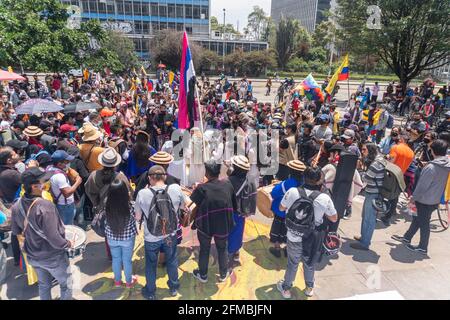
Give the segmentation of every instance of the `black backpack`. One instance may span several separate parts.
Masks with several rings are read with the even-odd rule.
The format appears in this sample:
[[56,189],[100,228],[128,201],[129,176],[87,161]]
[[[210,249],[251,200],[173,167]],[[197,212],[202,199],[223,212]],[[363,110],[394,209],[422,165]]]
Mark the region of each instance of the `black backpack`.
[[155,191],[151,187],[150,189],[153,194],[153,198],[149,210],[148,217],[143,215],[147,222],[147,228],[153,236],[162,236],[169,235],[176,232],[177,228],[178,220],[177,213],[175,209],[171,199],[167,191],[168,191],[169,185],[164,189]]
[[318,191],[314,191],[308,196],[304,188],[300,187],[298,189],[300,196],[293,204],[286,214],[286,218],[285,222],[288,230],[295,235],[301,237],[308,237],[315,229],[314,200],[322,193]]
[[239,215],[247,217],[256,213],[256,191],[253,184],[252,184],[246,179],[239,189],[236,193],[237,207],[237,211]]

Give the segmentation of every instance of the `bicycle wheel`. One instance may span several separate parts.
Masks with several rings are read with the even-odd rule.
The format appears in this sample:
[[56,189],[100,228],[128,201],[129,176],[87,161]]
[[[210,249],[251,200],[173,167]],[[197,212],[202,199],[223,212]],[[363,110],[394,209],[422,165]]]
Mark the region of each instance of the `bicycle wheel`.
[[449,204],[447,201],[446,204],[443,204],[439,205],[438,210],[438,215],[439,221],[442,227],[446,230],[449,228],[449,223],[450,215],[449,208]]

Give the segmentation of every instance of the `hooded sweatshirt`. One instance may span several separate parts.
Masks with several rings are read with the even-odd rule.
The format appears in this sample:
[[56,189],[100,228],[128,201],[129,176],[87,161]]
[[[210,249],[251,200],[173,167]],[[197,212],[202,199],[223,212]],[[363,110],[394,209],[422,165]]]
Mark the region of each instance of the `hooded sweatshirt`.
[[448,175],[450,171],[450,160],[447,156],[442,156],[430,162],[423,170],[421,174],[417,185],[413,195],[414,200],[422,204],[429,205],[436,205],[440,203],[443,194],[447,183]]

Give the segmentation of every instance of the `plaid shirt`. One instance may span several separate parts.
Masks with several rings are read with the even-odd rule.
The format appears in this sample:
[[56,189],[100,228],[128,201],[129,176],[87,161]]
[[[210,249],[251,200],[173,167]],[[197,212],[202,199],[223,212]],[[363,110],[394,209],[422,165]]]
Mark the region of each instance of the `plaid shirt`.
[[130,215],[130,219],[129,219],[127,224],[122,232],[118,234],[114,234],[106,219],[105,227],[105,231],[107,239],[115,241],[125,241],[131,239],[131,238],[136,236],[138,232],[137,233],[136,221],[134,217],[134,213],[133,211]]

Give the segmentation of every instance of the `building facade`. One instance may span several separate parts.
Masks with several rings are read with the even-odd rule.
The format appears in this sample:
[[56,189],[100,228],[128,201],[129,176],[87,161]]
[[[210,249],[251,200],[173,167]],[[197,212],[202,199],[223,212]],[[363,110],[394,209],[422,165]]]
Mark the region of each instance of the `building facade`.
[[[99,20],[104,28],[117,30],[122,32],[133,40],[137,54],[143,59],[150,59],[150,40],[155,34],[161,30],[170,29],[181,31],[186,30],[189,35],[191,40],[201,43],[205,47],[214,49],[217,48],[216,52],[221,55],[223,51],[223,44],[226,41],[214,40],[211,36],[210,19],[211,11],[210,0],[61,0],[62,3],[69,5],[69,11],[72,15],[71,20],[88,21],[86,20],[95,19]],[[257,48],[250,45],[249,48]],[[222,45],[220,48],[219,41]]]
[[323,21],[327,20],[326,12],[331,9],[331,4],[332,0],[272,0],[272,4],[271,15],[275,23],[279,23],[282,18],[294,18],[300,21],[300,25],[304,27],[310,33],[314,32],[316,25]]

